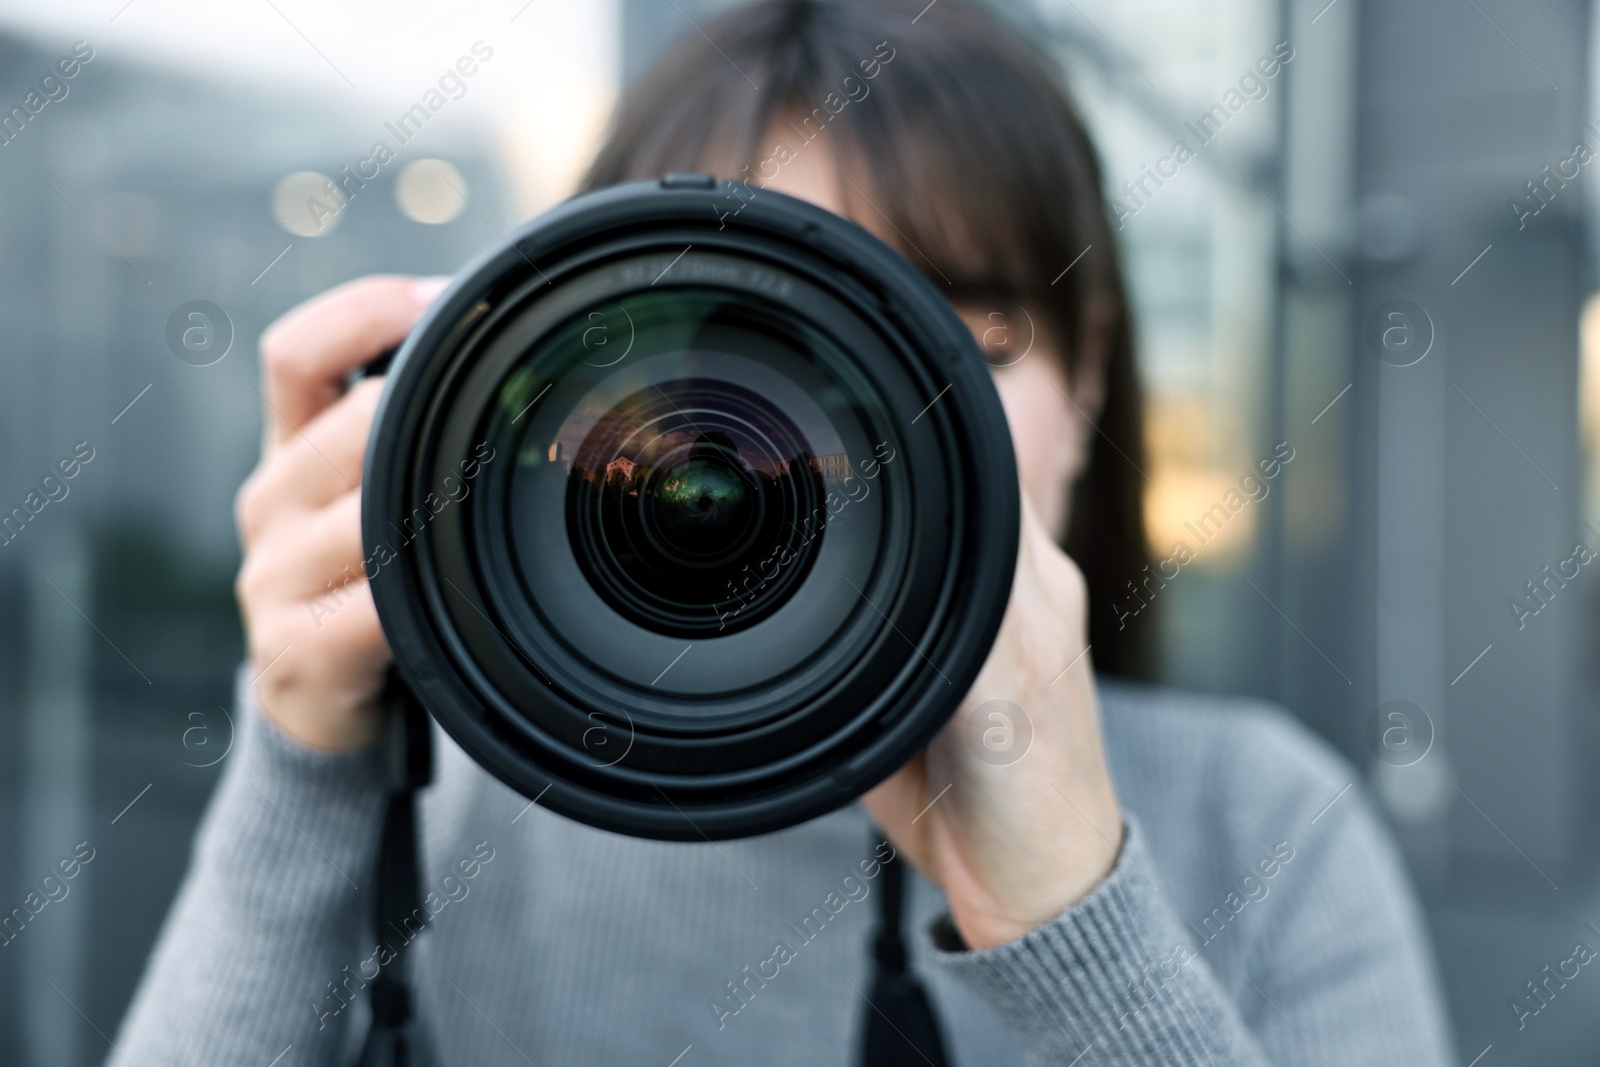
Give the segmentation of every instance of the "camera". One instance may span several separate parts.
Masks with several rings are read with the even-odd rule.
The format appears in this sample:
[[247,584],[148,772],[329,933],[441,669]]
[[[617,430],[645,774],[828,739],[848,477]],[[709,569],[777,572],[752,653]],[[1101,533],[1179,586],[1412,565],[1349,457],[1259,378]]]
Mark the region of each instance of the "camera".
[[975,341],[950,304],[906,259],[853,222],[776,192],[692,173],[614,186],[579,195],[529,223],[459,274],[393,355],[366,455],[361,514],[369,580],[401,683],[467,754],[513,789],[557,812],[607,830],[662,840],[714,840],[779,830],[848,804],[904,764],[951,718],[989,653],[1010,595],[1021,518],[1017,472],[1004,413]]

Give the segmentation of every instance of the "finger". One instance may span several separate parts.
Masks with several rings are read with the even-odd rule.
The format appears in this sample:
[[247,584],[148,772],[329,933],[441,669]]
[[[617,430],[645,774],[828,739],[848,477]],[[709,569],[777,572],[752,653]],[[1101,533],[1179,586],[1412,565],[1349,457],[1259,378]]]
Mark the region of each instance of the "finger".
[[307,688],[313,696],[334,697],[332,687],[345,688],[358,697],[370,687],[369,669],[387,666],[391,659],[368,582],[360,579],[347,585],[348,596],[338,610],[327,615],[319,625],[313,624],[300,604],[282,604],[262,613],[249,630],[251,663],[258,681],[270,680],[276,690]]
[[352,696],[358,697],[367,693],[373,682],[373,676],[393,660],[382,630],[369,583],[364,579],[358,579],[343,587],[337,605],[319,615],[315,623],[315,631],[305,639],[323,661],[332,665],[334,676],[350,678]]
[[262,609],[265,605],[310,602],[310,615],[313,619],[339,605],[346,583],[364,577],[359,490],[348,492],[325,507],[299,515],[293,523],[283,523],[249,552],[239,574],[239,595],[248,612]]
[[449,279],[379,276],[355,280],[312,299],[276,321],[263,334],[260,345],[265,382],[267,442],[283,442],[339,397],[348,374],[400,342]]
[[323,506],[359,486],[370,427],[383,384],[381,378],[362,381],[283,444],[272,449],[241,490],[237,518],[246,543],[250,544],[278,519]]
[[[1081,618],[1087,603],[1087,582],[1076,563],[1059,546],[1024,493],[1022,497],[1019,553],[1015,582],[1033,581],[1042,589],[1054,609],[1066,617]],[[1017,601],[1014,590],[1013,607]]]
[[929,834],[934,823],[933,818],[918,818],[926,811],[928,804],[926,781],[926,753],[921,753],[905,766],[863,796],[860,802],[879,830],[907,860],[929,877],[936,880],[930,861]]
[[316,725],[335,709],[361,707],[377,699],[391,656],[367,582],[350,583],[350,598],[317,629],[308,624],[301,605],[282,604],[252,625],[249,636],[256,691],[263,706],[271,710],[275,721],[293,735],[310,739],[324,732]]
[[919,753],[910,761],[862,797],[862,803],[877,824],[884,832],[899,835],[915,829],[914,821],[928,803],[927,788],[926,751]]
[[1055,544],[1054,540],[1050,535],[1027,493],[1025,488],[1021,495],[1020,522],[1020,540],[1024,551],[1033,551],[1042,543]]
[[912,821],[927,804],[924,767],[924,762],[919,753],[917,758],[861,797],[863,805],[881,830],[899,836],[913,826]]

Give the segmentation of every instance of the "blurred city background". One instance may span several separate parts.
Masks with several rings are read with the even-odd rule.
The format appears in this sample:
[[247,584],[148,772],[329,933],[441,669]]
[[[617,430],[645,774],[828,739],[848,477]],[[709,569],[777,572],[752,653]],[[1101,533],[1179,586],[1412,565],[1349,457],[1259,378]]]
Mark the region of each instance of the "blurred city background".
[[[1599,922],[1595,577],[1578,545],[1600,552],[1600,314],[1584,314],[1596,282],[1595,189],[1585,166],[1599,149],[1591,3],[1480,0],[994,0],[1058,56],[1099,144],[1133,279],[1149,413],[1149,540],[1157,558],[1280,442],[1294,453],[1266,497],[1243,508],[1134,624],[1160,626],[1161,676],[1175,686],[1258,695],[1282,704],[1357,763],[1404,847],[1434,931],[1463,1063],[1591,1063],[1600,1040],[1600,982],[1574,982],[1521,1029],[1510,1001]],[[0,1062],[33,1066],[101,1063],[183,868],[192,831],[231,744],[230,685],[243,646],[230,586],[238,561],[230,504],[259,447],[256,339],[270,319],[319,290],[369,271],[447,273],[571,190],[619,90],[721,4],[707,0],[496,0],[459,9],[412,0],[204,4],[196,0],[3,0],[0,4],[0,113],[19,105],[64,56],[78,67],[32,119],[0,139],[0,516],[38,492],[46,505],[0,533],[0,905],[7,912],[83,840],[95,854],[61,899],[0,950]],[[289,208],[325,188],[479,41],[477,72],[320,231]],[[168,345],[171,323],[214,333],[186,362]],[[65,459],[75,476],[40,488]],[[1219,102],[1227,119],[1196,136]]]

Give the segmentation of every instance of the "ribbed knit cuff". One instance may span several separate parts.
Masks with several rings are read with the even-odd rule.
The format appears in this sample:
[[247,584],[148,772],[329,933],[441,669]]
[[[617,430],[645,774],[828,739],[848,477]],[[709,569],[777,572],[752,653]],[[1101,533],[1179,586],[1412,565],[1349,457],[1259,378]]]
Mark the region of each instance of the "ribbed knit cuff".
[[1137,824],[1129,819],[1119,860],[1110,875],[1083,900],[1017,940],[982,951],[963,950],[947,917],[934,927],[935,964],[955,976],[994,1010],[1032,1063],[1069,1064],[1093,1046],[1095,1064],[1235,1064],[1255,1058],[1238,1054],[1252,1046],[1233,1007],[1203,960],[1199,959],[1163,897],[1148,877],[1150,866]]
[[237,689],[238,724],[235,748],[197,842],[200,853],[241,897],[240,903],[260,916],[284,907],[286,885],[331,902],[364,884],[372,864],[386,798],[383,755],[376,747],[351,754],[317,751],[290,738],[267,719],[256,703],[244,670],[240,672]]

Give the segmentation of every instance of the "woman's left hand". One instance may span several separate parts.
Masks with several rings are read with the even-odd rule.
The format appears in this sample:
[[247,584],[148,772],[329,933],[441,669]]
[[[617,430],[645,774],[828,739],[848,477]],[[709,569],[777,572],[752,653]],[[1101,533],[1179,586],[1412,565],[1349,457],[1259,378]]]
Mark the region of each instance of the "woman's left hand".
[[[945,892],[955,926],[970,948],[983,949],[1014,940],[1075,904],[1103,880],[1115,864],[1122,838],[1122,821],[1103,752],[1097,698],[1087,646],[1086,587],[1079,569],[1053,542],[1025,498],[1019,554],[1011,596],[996,642],[961,708],[922,753],[863,798],[864,805],[899,853]],[[1014,704],[981,709],[990,700]]]

